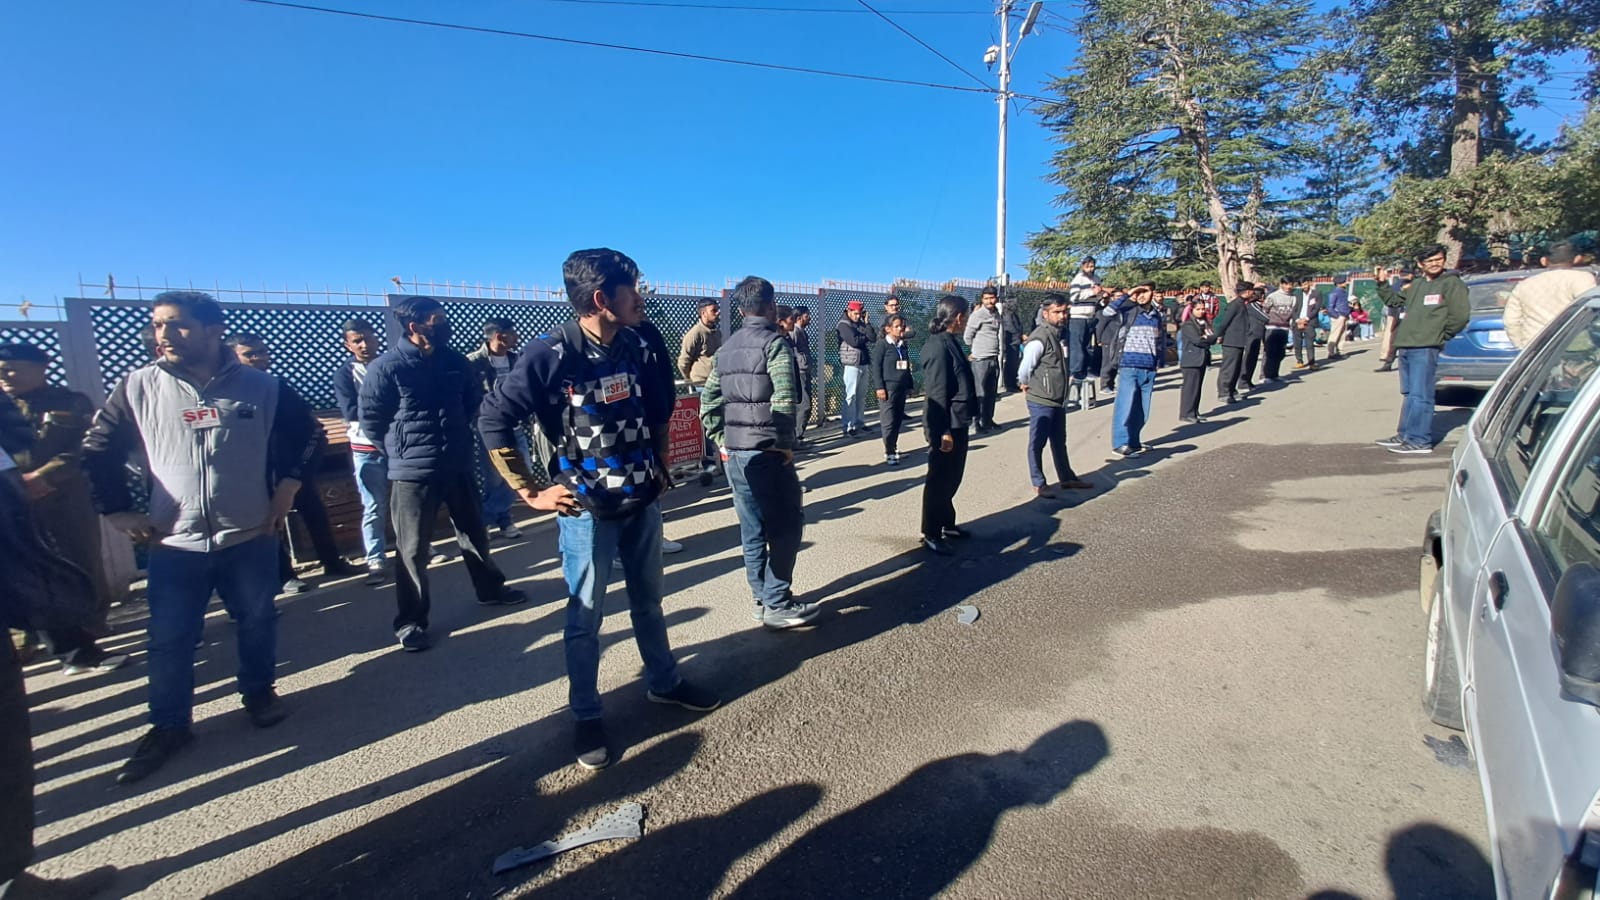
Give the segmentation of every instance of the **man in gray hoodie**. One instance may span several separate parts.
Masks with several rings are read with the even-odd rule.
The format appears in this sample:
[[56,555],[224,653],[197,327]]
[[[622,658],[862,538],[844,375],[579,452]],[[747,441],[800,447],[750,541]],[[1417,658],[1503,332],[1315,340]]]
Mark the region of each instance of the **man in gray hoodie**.
[[[276,653],[277,527],[287,515],[319,449],[320,427],[303,400],[277,377],[240,364],[223,344],[224,318],[220,305],[206,293],[175,290],[156,296],[151,314],[161,358],[127,375],[95,419],[84,442],[83,459],[98,509],[111,524],[148,546],[148,647],[150,728],[118,775],[119,784],[143,780],[191,740],[195,648],[203,629],[205,609],[215,591],[235,621],[239,661],[238,684],[248,716],[257,727],[271,727],[287,715],[273,687]],[[148,513],[136,511],[126,481],[126,463],[142,448],[150,490]]]
[[963,337],[969,349],[969,358],[977,394],[974,421],[975,431],[981,435],[996,429],[993,418],[999,387],[1002,339],[997,290],[992,286],[986,286],[980,295],[980,304],[973,312],[966,325]]

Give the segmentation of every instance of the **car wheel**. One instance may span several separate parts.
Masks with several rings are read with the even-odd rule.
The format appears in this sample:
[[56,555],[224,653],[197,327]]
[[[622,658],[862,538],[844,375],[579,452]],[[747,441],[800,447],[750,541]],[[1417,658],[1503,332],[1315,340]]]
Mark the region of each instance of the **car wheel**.
[[1449,634],[1448,618],[1445,613],[1440,579],[1435,578],[1426,630],[1424,674],[1423,706],[1432,721],[1439,725],[1456,730],[1464,730],[1459,672]]
[[1419,565],[1419,599],[1422,611],[1425,616],[1431,612],[1438,574],[1438,564],[1430,551],[1421,555]]

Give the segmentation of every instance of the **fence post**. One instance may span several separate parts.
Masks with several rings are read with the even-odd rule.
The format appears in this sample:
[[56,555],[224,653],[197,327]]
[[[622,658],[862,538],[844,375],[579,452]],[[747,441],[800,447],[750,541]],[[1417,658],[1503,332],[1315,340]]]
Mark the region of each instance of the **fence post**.
[[100,369],[98,353],[93,334],[92,305],[94,301],[88,298],[65,298],[66,318],[60,331],[63,368],[71,388],[88,396],[97,408],[105,404],[107,397]]

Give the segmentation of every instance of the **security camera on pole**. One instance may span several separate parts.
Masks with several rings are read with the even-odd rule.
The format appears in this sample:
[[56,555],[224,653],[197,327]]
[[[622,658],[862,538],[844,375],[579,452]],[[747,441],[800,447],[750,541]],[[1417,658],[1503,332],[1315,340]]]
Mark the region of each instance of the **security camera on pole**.
[[986,65],[992,67],[997,60],[999,64],[999,89],[997,100],[999,107],[998,170],[996,242],[996,282],[1003,286],[1009,283],[1006,267],[1006,208],[1008,108],[1010,100],[1010,63],[1022,39],[1031,32],[1042,8],[1042,0],[1036,0],[1030,6],[1022,24],[1015,44],[1009,43],[1009,16],[1013,6],[1013,0],[1002,0],[999,11],[1000,23],[1000,46],[986,49],[984,58]]

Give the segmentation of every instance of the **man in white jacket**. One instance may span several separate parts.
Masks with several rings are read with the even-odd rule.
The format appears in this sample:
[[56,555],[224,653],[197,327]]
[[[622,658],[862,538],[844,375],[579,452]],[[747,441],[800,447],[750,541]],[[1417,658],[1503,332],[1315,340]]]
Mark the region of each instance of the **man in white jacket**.
[[1518,283],[1508,299],[1503,314],[1505,331],[1509,340],[1520,349],[1528,346],[1549,323],[1578,296],[1597,285],[1594,273],[1576,268],[1582,260],[1568,241],[1553,245],[1542,261],[1546,271]]

